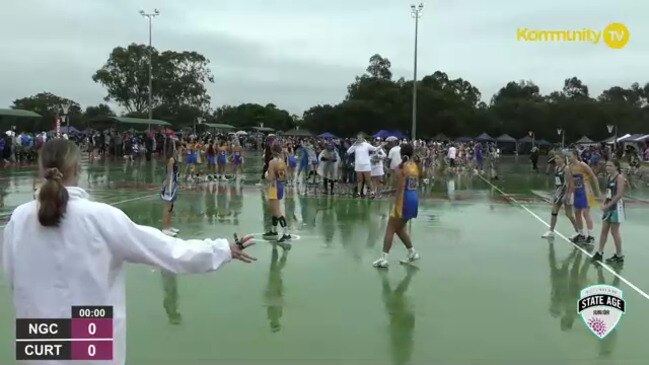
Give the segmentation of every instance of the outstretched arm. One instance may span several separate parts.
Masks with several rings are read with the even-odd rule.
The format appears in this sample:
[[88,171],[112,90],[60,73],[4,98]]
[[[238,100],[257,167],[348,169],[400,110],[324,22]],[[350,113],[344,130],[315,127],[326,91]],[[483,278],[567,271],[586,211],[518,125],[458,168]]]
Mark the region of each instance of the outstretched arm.
[[250,236],[243,237],[241,245],[231,244],[225,239],[196,239],[184,240],[171,237],[152,227],[138,225],[131,221],[121,210],[108,206],[98,219],[101,219],[102,235],[109,245],[111,250],[116,257],[124,261],[146,264],[156,266],[173,273],[200,273],[214,271],[233,258],[249,262],[255,259],[243,253],[243,249],[252,244]]

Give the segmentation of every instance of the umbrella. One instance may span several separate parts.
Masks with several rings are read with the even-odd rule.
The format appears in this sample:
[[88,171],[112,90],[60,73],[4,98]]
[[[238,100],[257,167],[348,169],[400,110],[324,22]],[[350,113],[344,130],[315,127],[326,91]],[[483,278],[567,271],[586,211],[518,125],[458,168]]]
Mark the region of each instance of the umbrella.
[[383,139],[392,136],[396,137],[399,139],[403,139],[407,137],[401,132],[397,130],[392,131],[384,130],[380,130],[380,131],[376,133],[373,137],[377,138],[381,138]]
[[390,136],[385,139],[387,141],[398,141],[398,138],[394,136]]
[[240,130],[241,131],[237,131],[236,133],[233,134],[238,135],[247,135],[248,133],[244,131]]
[[327,132],[324,133],[319,135],[316,137],[323,138],[337,138],[336,136],[331,133]]

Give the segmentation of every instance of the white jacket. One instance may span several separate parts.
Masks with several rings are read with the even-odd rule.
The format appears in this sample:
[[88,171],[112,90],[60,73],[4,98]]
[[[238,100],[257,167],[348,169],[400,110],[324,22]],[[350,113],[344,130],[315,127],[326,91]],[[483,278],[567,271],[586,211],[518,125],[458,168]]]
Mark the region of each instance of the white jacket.
[[355,166],[357,167],[360,165],[370,167],[371,162],[370,159],[370,153],[375,152],[378,148],[365,141],[353,144],[347,151],[348,154],[355,153]]
[[[169,237],[156,228],[137,225],[122,211],[109,205],[88,200],[88,195],[82,188],[68,186],[69,198],[66,215],[58,228],[41,226],[37,217],[37,200],[16,207],[4,231],[3,241],[0,245],[0,265],[9,281],[16,318],[70,318],[72,305],[113,305],[113,361],[100,363],[121,365],[125,364],[126,352],[125,262],[153,265],[175,273],[199,273],[213,271],[232,259],[228,241],[224,239],[186,240]],[[79,361],[41,361],[34,364],[75,364]]]

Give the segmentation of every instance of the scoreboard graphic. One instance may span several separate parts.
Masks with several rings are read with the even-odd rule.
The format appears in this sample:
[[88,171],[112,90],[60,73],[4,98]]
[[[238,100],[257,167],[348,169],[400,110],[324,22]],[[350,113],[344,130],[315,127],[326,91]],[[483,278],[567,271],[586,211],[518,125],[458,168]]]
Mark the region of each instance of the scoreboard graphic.
[[16,360],[113,360],[113,306],[73,306],[71,310],[71,318],[57,319],[26,318],[16,319]]

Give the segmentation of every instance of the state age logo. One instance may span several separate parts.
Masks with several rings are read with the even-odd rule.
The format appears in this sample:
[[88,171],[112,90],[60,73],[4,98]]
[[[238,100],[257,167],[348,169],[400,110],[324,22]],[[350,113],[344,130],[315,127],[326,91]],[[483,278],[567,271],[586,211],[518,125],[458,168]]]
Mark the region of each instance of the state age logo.
[[625,312],[625,303],[622,290],[616,287],[607,285],[593,285],[582,290],[578,304],[578,311],[587,326],[598,338],[602,339],[612,332],[619,322],[622,316]]

